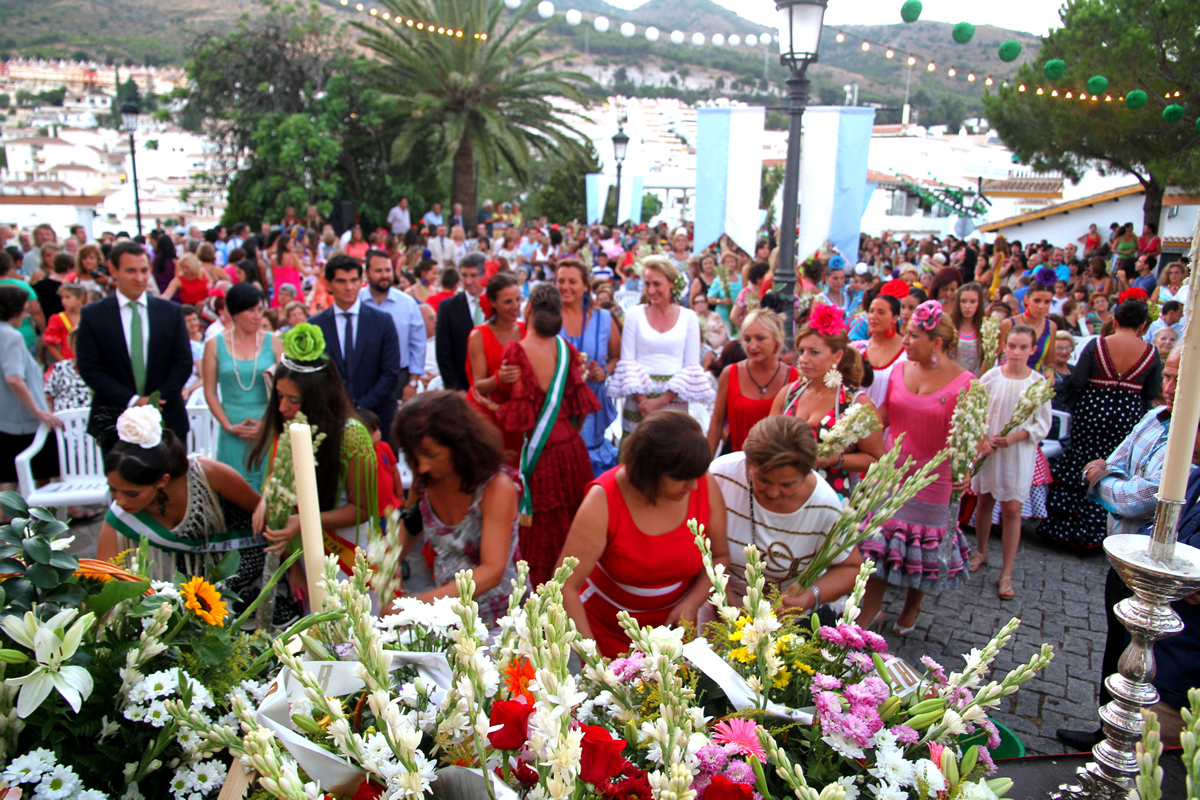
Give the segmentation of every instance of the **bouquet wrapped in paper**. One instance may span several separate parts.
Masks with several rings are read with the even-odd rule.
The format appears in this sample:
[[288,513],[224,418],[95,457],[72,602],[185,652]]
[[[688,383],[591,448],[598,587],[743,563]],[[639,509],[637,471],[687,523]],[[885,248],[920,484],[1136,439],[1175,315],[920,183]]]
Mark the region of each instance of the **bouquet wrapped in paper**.
[[[970,474],[977,455],[979,444],[986,434],[987,416],[989,401],[989,394],[985,386],[977,380],[972,380],[969,385],[960,391],[952,418],[948,444],[952,482],[959,483]],[[951,497],[951,506],[962,496],[960,491],[955,491]]]
[[825,458],[845,452],[848,447],[883,427],[875,410],[867,405],[856,403],[847,408],[833,426],[820,432],[817,453],[818,458]]
[[[1045,380],[1037,380],[1027,387],[1020,397],[1011,417],[1001,431],[1000,436],[1006,436],[1022,428],[1041,407],[1052,400],[1056,394],[1052,382]],[[978,475],[989,456],[980,456],[975,460],[972,470],[972,475]]]
[[980,371],[981,375],[995,365],[999,354],[999,341],[1000,321],[988,314],[983,321],[979,333],[981,364]]

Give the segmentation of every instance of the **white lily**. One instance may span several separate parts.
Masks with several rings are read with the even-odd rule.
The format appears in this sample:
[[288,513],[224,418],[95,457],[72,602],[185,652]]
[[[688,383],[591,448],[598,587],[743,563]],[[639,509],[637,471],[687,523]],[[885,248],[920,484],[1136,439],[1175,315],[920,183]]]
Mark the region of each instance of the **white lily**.
[[76,653],[84,634],[94,622],[94,614],[90,612],[79,619],[64,634],[64,627],[79,613],[74,608],[58,613],[44,624],[38,620],[33,612],[27,612],[21,619],[11,616],[0,622],[6,633],[17,642],[33,650],[37,666],[27,675],[6,679],[6,685],[21,687],[17,705],[18,717],[25,718],[37,710],[53,690],[57,690],[76,713],[93,690],[93,681],[87,669],[63,664]]

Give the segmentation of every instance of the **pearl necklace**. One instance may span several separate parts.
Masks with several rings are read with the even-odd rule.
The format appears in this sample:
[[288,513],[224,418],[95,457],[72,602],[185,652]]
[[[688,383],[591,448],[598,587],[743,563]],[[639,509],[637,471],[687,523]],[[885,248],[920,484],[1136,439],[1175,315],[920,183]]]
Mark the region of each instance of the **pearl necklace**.
[[244,385],[238,369],[235,342],[235,330],[230,330],[228,334],[229,340],[229,349],[232,361],[234,375],[238,386],[243,392],[249,392],[254,388],[257,372],[257,360],[262,340],[262,331],[257,331],[255,337],[255,347],[254,354],[250,360],[252,365],[249,385]]

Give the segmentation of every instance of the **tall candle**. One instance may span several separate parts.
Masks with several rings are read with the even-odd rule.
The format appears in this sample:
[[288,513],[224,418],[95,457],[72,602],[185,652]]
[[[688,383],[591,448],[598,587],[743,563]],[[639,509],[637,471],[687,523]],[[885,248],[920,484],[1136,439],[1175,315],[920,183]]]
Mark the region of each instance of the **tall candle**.
[[311,427],[303,424],[293,423],[289,425],[297,500],[301,530],[301,538],[311,611],[316,614],[322,610],[324,593],[318,583],[323,573],[324,547],[316,478],[314,448]]

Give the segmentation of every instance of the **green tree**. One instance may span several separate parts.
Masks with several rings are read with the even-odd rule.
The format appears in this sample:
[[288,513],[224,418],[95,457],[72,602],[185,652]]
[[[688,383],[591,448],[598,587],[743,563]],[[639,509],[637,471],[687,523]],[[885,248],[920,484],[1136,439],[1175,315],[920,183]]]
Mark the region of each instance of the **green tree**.
[[559,70],[558,63],[573,54],[565,53],[545,59],[533,41],[548,24],[528,25],[522,21],[537,6],[537,0],[529,0],[506,22],[503,4],[486,0],[382,0],[381,5],[393,18],[425,20],[435,19],[464,35],[430,34],[406,25],[353,22],[363,34],[358,43],[378,58],[375,74],[379,87],[391,93],[406,121],[393,144],[393,159],[405,163],[418,142],[433,137],[439,145],[438,153],[452,156],[451,200],[462,203],[465,213],[473,216],[476,202],[476,161],[490,175],[505,164],[520,181],[526,178],[532,158],[556,159],[580,154],[582,137],[570,124],[570,115],[556,108],[551,99],[564,98],[586,106],[584,91],[594,83],[584,74]]
[[587,215],[585,175],[600,172],[599,158],[593,146],[589,144],[586,152],[581,156],[576,156],[553,171],[538,198],[540,213],[553,221],[585,220]]
[[[1165,122],[1161,112],[1171,102],[1193,110],[1200,99],[1200,54],[1195,47],[1195,31],[1200,22],[1200,0],[1071,0],[1062,10],[1063,25],[1045,37],[1037,60],[1021,68],[1009,86],[984,97],[985,115],[1019,160],[1039,171],[1057,170],[1077,181],[1090,168],[1131,174],[1145,189],[1144,222],[1159,223],[1165,187],[1176,184],[1190,189],[1200,185],[1200,155],[1194,110],[1177,123]],[[1109,92],[1095,100],[1064,99],[1066,90],[1078,95],[1095,74],[1108,78]],[[1052,83],[1043,76],[1043,67],[1048,59],[1062,59],[1067,64],[1065,76]],[[1141,109],[1131,110],[1119,99],[1135,88],[1146,92],[1151,100]],[[1051,89],[1057,89],[1062,97],[1050,98]]]
[[640,222],[644,224],[648,222],[661,212],[663,205],[661,198],[656,193],[646,192],[643,196]]

